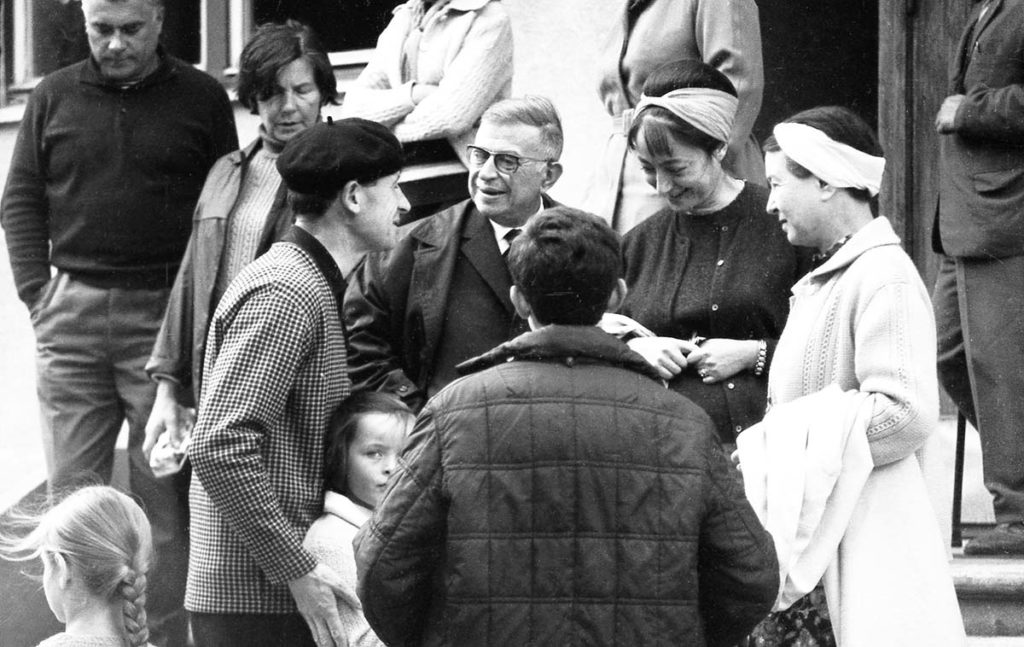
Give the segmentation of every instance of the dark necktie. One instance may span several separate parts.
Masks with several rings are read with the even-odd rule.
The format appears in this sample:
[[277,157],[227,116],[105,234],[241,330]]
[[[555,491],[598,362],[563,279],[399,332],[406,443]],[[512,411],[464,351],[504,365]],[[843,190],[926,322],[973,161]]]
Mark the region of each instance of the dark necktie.
[[519,228],[513,228],[506,233],[503,237],[505,241],[507,241],[509,245],[506,249],[502,254],[503,258],[507,258],[512,243],[516,237],[518,237],[522,230]]

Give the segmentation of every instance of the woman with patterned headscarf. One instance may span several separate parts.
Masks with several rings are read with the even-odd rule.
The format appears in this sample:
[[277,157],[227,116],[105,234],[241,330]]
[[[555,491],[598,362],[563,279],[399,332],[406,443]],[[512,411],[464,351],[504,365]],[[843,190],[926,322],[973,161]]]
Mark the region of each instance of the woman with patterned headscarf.
[[764,168],[760,150],[751,132],[761,107],[764,82],[759,14],[756,0],[627,0],[599,58],[598,67],[598,90],[601,102],[610,118],[611,129],[600,164],[595,169],[583,204],[587,209],[607,219],[621,233],[625,233],[661,208],[660,196],[648,187],[634,156],[628,155],[626,137],[630,124],[624,115],[636,107],[648,78],[661,64],[684,59],[706,63],[725,75],[734,88],[738,101],[723,166],[733,177],[760,184],[764,184]]
[[802,274],[805,266],[765,208],[769,194],[763,186],[735,178],[723,166],[738,105],[735,88],[721,72],[699,61],[684,60],[666,63],[651,74],[631,119],[627,140],[649,185],[657,191],[663,207],[624,236],[625,278],[630,291],[620,312],[647,328],[627,343],[656,367],[672,388],[693,400],[711,416],[723,445],[732,445],[738,432],[761,419],[765,408],[767,377],[775,345],[787,318],[790,288]]

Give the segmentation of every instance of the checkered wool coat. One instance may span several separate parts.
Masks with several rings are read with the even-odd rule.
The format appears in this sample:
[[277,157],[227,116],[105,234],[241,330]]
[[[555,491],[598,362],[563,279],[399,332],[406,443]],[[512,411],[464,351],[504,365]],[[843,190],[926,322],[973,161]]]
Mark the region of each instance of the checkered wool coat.
[[344,293],[344,280],[330,255],[309,233],[294,227],[287,237],[237,275],[222,298],[209,330],[202,399],[190,450],[194,470],[191,488],[191,550],[185,606],[189,611],[208,613],[287,613],[297,611],[286,582],[312,570],[317,560],[301,546],[304,534],[323,509],[322,462],[324,433],[330,415],[350,389],[346,368],[346,347],[338,310],[339,297]]

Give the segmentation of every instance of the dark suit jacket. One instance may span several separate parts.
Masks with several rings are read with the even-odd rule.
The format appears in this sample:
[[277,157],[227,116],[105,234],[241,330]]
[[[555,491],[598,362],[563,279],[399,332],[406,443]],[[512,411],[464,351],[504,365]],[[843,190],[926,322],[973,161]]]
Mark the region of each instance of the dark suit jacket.
[[1024,0],[993,0],[986,14],[972,34],[972,29],[983,4],[976,6],[954,54],[950,75],[949,94],[964,93],[966,98],[956,114],[953,133],[941,136],[940,168],[941,172],[939,205],[933,239],[935,250],[952,256],[997,258],[1024,254]]
[[[510,279],[498,252],[491,227],[468,200],[407,227],[392,252],[371,254],[350,279],[343,309],[349,344],[349,368],[354,390],[380,390],[394,393],[418,410],[428,397],[428,386],[438,387],[435,375],[454,376],[454,365],[479,353],[473,351],[481,345],[490,348],[508,339],[515,316],[508,294]],[[460,325],[448,325],[448,307],[472,313],[474,320],[471,331]],[[463,273],[458,284],[465,286],[477,283],[480,291],[453,303],[452,287],[458,271]],[[445,349],[445,366],[437,366],[441,349]],[[557,204],[544,196],[545,208]]]

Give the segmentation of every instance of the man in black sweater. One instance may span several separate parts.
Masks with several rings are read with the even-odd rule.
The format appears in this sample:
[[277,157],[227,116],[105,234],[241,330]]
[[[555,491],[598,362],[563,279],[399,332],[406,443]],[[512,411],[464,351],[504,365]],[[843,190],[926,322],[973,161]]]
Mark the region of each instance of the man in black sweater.
[[91,57],[47,76],[32,93],[21,125],[0,212],[18,294],[28,308],[37,340],[38,391],[51,492],[60,492],[86,479],[110,480],[115,442],[123,421],[128,420],[131,490],[140,497],[153,524],[158,569],[151,575],[150,614],[160,644],[185,644],[182,604],[187,540],[173,483],[155,479],[142,453],[144,427],[156,389],[144,371],[190,229],[192,212],[207,172],[217,158],[238,147],[234,121],[227,95],[217,81],[165,53],[159,45],[164,10],[160,0],[84,0],[83,7]]

